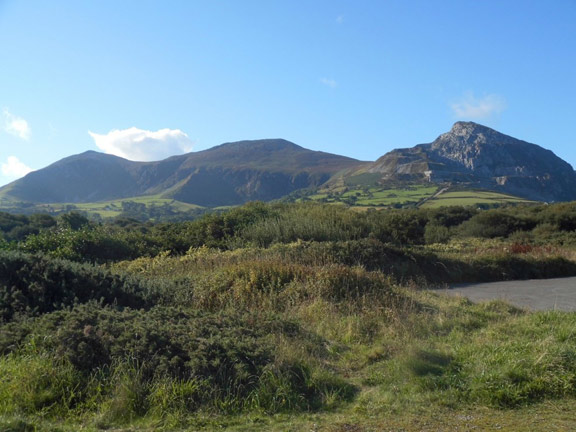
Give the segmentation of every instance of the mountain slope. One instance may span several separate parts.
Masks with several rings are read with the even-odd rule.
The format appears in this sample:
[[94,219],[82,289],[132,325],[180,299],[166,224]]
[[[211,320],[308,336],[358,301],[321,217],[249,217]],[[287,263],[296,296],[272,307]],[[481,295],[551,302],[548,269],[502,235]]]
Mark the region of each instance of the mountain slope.
[[22,201],[43,203],[44,202],[87,202],[118,198],[137,194],[139,189],[137,182],[132,173],[136,168],[138,164],[116,156],[89,151],[84,153],[65,158],[43,169],[32,172],[20,179],[0,189],[0,193],[5,190],[10,197]]
[[451,130],[430,143],[391,151],[374,162],[362,162],[346,157],[306,149],[283,139],[274,139],[226,143],[207,150],[176,156],[158,162],[135,162],[114,156],[90,151],[63,159],[45,168],[32,173],[0,189],[0,199],[37,203],[82,203],[148,196],[174,199],[187,203],[210,207],[236,205],[252,200],[270,200],[280,198],[299,189],[323,186],[327,190],[338,188],[343,190],[356,184],[370,185],[396,183],[458,185],[460,189],[486,189],[534,200],[547,201],[561,201],[576,200],[576,175],[572,167],[549,150],[514,138],[473,122],[456,122]]
[[164,188],[163,195],[182,201],[208,206],[240,204],[249,200],[270,200],[279,198],[298,189],[319,186],[337,172],[359,164],[356,160],[326,153],[311,151],[284,140],[262,140],[258,141],[244,141],[225,144],[197,154],[190,155],[173,175],[156,188],[147,192],[158,193]]
[[279,198],[297,189],[320,185],[338,171],[359,165],[359,161],[346,157],[304,149],[283,139],[231,142],[207,150],[173,157],[157,162],[133,162],[118,157],[91,151],[63,159],[45,168],[32,173],[0,189],[0,194],[16,200],[40,203],[64,202],[77,203],[116,199],[147,195],[157,195],[204,206],[236,205],[251,200],[269,200]]
[[576,175],[572,167],[552,152],[534,144],[519,140],[473,122],[457,122],[448,133],[442,134],[433,143],[419,145],[406,149],[396,149],[386,154],[373,163],[358,170],[351,170],[350,177],[364,173],[378,174],[380,182],[403,180],[458,184],[489,189],[516,195],[533,200],[548,201],[564,201],[576,199]]

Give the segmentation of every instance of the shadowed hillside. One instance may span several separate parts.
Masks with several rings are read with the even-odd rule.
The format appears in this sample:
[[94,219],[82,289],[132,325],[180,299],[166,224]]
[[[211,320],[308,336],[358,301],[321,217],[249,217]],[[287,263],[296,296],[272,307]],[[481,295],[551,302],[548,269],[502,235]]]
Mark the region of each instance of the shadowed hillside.
[[236,205],[251,200],[270,200],[279,198],[297,189],[319,186],[338,171],[360,164],[357,160],[327,153],[308,150],[287,141],[279,139],[245,141],[224,144],[208,150],[173,157],[157,162],[135,162],[114,156],[90,151],[63,159],[43,169],[34,172],[0,189],[0,195],[19,201],[42,203],[54,203],[59,202],[80,203],[150,195],[158,195],[204,206]]

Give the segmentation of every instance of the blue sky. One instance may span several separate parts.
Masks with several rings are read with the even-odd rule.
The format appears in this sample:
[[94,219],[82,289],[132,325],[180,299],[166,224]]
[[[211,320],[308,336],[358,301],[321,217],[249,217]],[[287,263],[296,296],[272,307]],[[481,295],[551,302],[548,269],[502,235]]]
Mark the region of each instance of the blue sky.
[[472,120],[549,149],[576,167],[576,140],[573,130],[576,123],[576,1],[450,0],[421,1],[399,0],[297,0],[289,1],[257,0],[149,1],[113,0],[0,0],[0,186],[33,169],[39,169],[64,157],[88,150],[104,151],[136,160],[160,159],[176,153],[203,150],[222,143],[246,139],[285,138],[307,148],[345,155],[363,160],[373,160],[393,149],[432,141],[458,120]]

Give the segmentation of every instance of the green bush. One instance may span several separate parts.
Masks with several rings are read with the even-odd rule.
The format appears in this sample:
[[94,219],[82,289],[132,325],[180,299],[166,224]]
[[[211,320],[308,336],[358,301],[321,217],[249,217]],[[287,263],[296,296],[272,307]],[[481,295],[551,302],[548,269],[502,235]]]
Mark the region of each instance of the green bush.
[[53,257],[82,262],[104,263],[104,262],[135,258],[144,252],[137,248],[138,243],[128,241],[124,237],[100,227],[81,226],[77,229],[68,228],[61,228],[43,231],[37,234],[31,235],[19,246],[21,250],[31,253],[44,253]]
[[424,235],[425,243],[427,244],[444,243],[448,242],[451,236],[451,230],[445,226],[438,223],[429,222],[426,226]]
[[536,224],[533,220],[519,217],[508,214],[500,210],[489,210],[477,214],[459,226],[459,235],[463,237],[475,237],[488,238],[505,237],[517,231],[530,231]]
[[[12,348],[12,353],[5,356],[0,365],[0,374],[29,361],[55,368],[57,373],[50,374],[56,381],[41,381],[45,373],[29,374],[30,386],[6,400],[13,408],[31,413],[50,403],[62,411],[98,399],[112,421],[126,421],[158,409],[158,403],[175,410],[192,412],[201,407],[222,412],[234,412],[248,410],[262,410],[271,412],[320,408],[324,392],[332,389],[346,399],[353,393],[353,387],[329,374],[319,375],[305,362],[296,362],[278,357],[270,335],[283,335],[288,338],[308,338],[298,327],[272,316],[260,315],[257,321],[248,315],[224,313],[190,312],[178,308],[157,307],[147,310],[117,309],[88,304],[47,314],[32,320],[7,324],[4,345]],[[21,374],[6,381],[0,381],[0,394],[9,395],[7,389],[23,379]],[[52,391],[55,385],[57,389],[74,388],[75,400],[61,401],[62,394]],[[30,389],[37,389],[35,396]]]
[[33,214],[28,216],[22,215],[14,215],[2,212],[0,212],[0,237],[4,237],[8,241],[21,241],[31,234],[36,234],[45,229],[56,226],[57,221],[52,216],[45,214]]
[[10,321],[17,316],[34,316],[91,300],[126,307],[149,307],[154,301],[151,285],[132,276],[117,275],[98,267],[37,255],[31,255],[13,251],[0,251],[0,322]]

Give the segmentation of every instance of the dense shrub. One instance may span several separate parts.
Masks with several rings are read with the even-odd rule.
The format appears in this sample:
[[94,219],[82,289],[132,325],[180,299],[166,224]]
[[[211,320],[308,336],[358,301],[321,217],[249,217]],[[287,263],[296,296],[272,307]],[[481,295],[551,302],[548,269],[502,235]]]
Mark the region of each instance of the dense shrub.
[[370,237],[375,238],[383,242],[388,242],[400,245],[423,244],[424,240],[425,227],[427,223],[427,214],[416,210],[403,210],[401,211],[396,210],[384,212],[372,212],[367,215],[367,221],[370,227]]
[[49,215],[45,214],[35,214],[27,216],[23,215],[14,215],[2,212],[0,212],[0,232],[7,241],[20,241],[25,239],[29,234],[38,234],[41,230],[56,226],[57,222],[56,219]]
[[16,316],[26,315],[33,316],[92,300],[120,306],[139,307],[149,306],[154,301],[150,285],[132,276],[115,275],[101,268],[89,265],[84,265],[40,255],[31,255],[18,252],[0,251],[0,322],[9,321]]
[[424,238],[426,244],[443,243],[448,242],[451,236],[451,233],[449,228],[439,223],[435,222],[429,222],[425,228]]
[[69,311],[59,311],[45,316],[37,321],[36,328],[53,336],[42,343],[62,357],[68,359],[79,371],[88,372],[100,367],[111,366],[114,362],[129,358],[136,363],[147,378],[157,374],[181,378],[201,377],[221,386],[237,381],[246,384],[265,365],[270,362],[270,348],[264,342],[266,322],[255,328],[239,316],[190,312],[157,306],[148,311],[128,309],[119,310],[87,304],[78,306]]
[[468,220],[479,212],[477,210],[470,207],[460,207],[457,206],[453,207],[446,207],[434,210],[429,210],[428,215],[429,222],[432,223],[449,228],[457,226]]
[[492,210],[479,213],[460,225],[459,230],[459,234],[463,237],[481,237],[486,238],[505,237],[517,231],[527,231],[532,229],[537,224],[533,221],[528,219],[515,216],[496,210]]
[[125,238],[130,234],[126,233],[119,235],[102,227],[93,227],[83,226],[78,229],[64,228],[43,231],[37,234],[31,235],[20,245],[20,249],[33,253],[44,253],[59,258],[76,261],[101,263],[118,260],[135,258],[146,253],[137,246],[140,246],[132,234],[132,242]]
[[[5,326],[13,340],[4,340],[4,351],[11,350],[16,355],[33,347],[34,352],[51,358],[63,365],[70,365],[85,378],[77,377],[77,381],[92,380],[92,385],[103,386],[101,397],[118,397],[116,379],[129,378],[120,384],[141,398],[138,415],[143,415],[148,409],[146,402],[151,402],[151,409],[166,401],[166,385],[188,388],[185,405],[189,412],[203,406],[226,412],[256,408],[268,411],[298,410],[318,407],[324,390],[331,388],[342,393],[342,398],[351,396],[352,387],[331,376],[317,378],[307,363],[278,357],[272,343],[271,334],[283,334],[290,339],[304,335],[295,324],[285,323],[273,316],[259,315],[258,320],[245,314],[193,312],[175,308],[157,307],[147,310],[121,310],[89,304],[45,315],[32,321],[11,323]],[[174,404],[179,395],[171,395],[170,399]],[[164,392],[163,401],[158,400]]]

